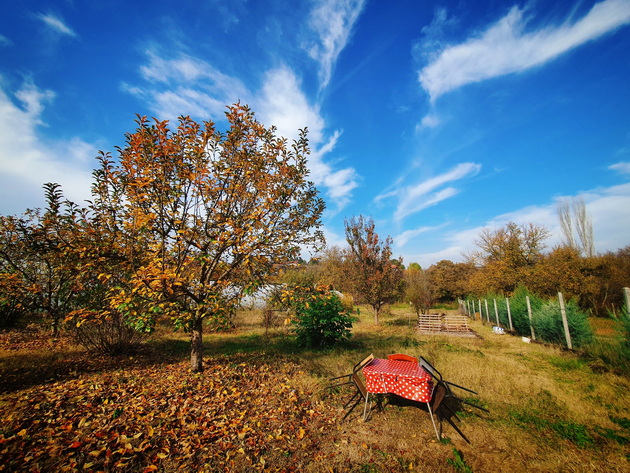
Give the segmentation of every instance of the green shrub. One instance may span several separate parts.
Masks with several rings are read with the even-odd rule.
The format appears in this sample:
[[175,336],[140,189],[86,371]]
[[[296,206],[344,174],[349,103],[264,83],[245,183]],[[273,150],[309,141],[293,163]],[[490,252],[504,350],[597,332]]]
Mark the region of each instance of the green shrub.
[[[537,338],[551,343],[566,344],[566,340],[559,302],[555,300],[546,303],[538,310],[533,313],[533,324]],[[588,321],[588,317],[586,313],[582,312],[575,302],[569,301],[565,303],[565,307],[572,344],[574,348],[580,348],[592,342],[593,338],[593,331]]]
[[529,292],[525,286],[519,286],[515,291],[513,296],[509,299],[510,305],[510,310],[514,329],[518,335],[525,336],[531,336],[529,313],[528,313],[526,296],[529,296],[532,313],[539,312],[544,303],[539,297]]
[[294,306],[295,317],[292,321],[293,330],[296,334],[298,345],[310,348],[323,348],[331,346],[340,341],[350,338],[353,320],[350,314],[344,307],[340,297],[333,293],[312,295],[308,300],[301,301]]

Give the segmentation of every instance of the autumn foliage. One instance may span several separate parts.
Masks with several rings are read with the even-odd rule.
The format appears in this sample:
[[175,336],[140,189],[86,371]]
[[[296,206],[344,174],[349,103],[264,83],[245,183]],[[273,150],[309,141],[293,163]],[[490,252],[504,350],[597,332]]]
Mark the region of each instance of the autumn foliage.
[[[174,129],[168,122],[137,117],[138,130],[128,135],[116,158],[102,152],[98,158],[99,166],[93,174],[92,198],[84,208],[64,199],[58,184],[47,184],[48,208],[42,216],[36,211],[26,220],[2,219],[2,285],[17,293],[27,285],[39,299],[38,307],[46,311],[57,325],[64,316],[82,341],[94,334],[116,334],[116,326],[149,333],[159,317],[171,319],[176,327],[191,332],[191,370],[202,371],[202,335],[204,322],[225,323],[234,312],[243,294],[259,287],[269,278],[278,263],[296,259],[303,247],[318,246],[324,241],[319,226],[324,204],[313,184],[307,180],[308,141],[306,128],[292,144],[258,122],[248,107],[237,103],[226,110],[227,132],[222,132],[210,121],[201,124],[182,116]],[[3,297],[2,302],[9,311],[16,297]],[[114,347],[130,333],[121,332],[120,340],[107,344]]]

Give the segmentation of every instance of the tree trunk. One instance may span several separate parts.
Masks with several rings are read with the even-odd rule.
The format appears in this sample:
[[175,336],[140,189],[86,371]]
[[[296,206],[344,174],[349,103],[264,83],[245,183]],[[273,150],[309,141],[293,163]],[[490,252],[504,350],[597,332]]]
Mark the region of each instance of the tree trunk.
[[379,319],[380,307],[375,306],[373,307],[374,313],[375,325],[378,325],[379,323]]
[[194,322],[191,334],[191,372],[199,373],[203,371],[203,344],[202,340],[203,324],[203,318],[197,318]]

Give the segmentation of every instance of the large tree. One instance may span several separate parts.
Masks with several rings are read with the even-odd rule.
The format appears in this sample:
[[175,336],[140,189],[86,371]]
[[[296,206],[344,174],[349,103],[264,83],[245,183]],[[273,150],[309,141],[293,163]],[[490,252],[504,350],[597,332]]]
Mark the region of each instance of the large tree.
[[[191,369],[196,372],[202,371],[202,337],[204,321],[224,317],[232,311],[244,293],[261,285],[272,272],[275,263],[293,260],[300,254],[301,246],[318,245],[324,240],[319,227],[324,204],[313,184],[307,180],[307,158],[309,151],[306,130],[301,130],[299,139],[289,146],[286,139],[276,136],[274,128],[266,128],[254,118],[254,114],[247,106],[236,104],[227,109],[228,131],[222,134],[212,122],[197,123],[186,116],[181,118],[176,129],[171,129],[168,122],[138,117],[138,129],[128,136],[116,160],[104,152],[99,158],[101,165],[94,173],[93,202],[84,215],[83,224],[93,241],[99,241],[97,259],[117,261],[127,269],[116,274],[129,274],[127,280],[111,287],[107,297],[111,307],[125,310],[126,316],[140,328],[150,325],[155,314],[167,314],[175,324],[191,332]],[[107,273],[99,275],[102,280],[110,277]]]
[[350,248],[350,257],[352,272],[351,276],[355,295],[366,302],[373,308],[375,323],[378,324],[380,311],[385,304],[392,302],[401,294],[403,287],[403,270],[399,262],[403,261],[399,257],[398,262],[392,261],[392,253],[391,249],[392,241],[391,237],[381,240],[375,230],[375,225],[372,219],[360,216],[345,220],[345,227],[346,239]]
[[511,294],[520,283],[526,284],[533,266],[542,258],[545,245],[544,241],[548,237],[549,233],[545,227],[533,224],[519,225],[513,222],[508,222],[505,226],[498,229],[484,228],[475,242],[479,250],[469,255],[469,262],[481,266],[481,270],[473,274],[470,282],[472,291],[478,295],[482,294],[488,291],[495,291],[506,294]]
[[447,303],[465,297],[469,290],[469,280],[475,272],[475,266],[469,263],[455,263],[449,260],[442,260],[437,263],[430,266],[427,270],[427,276],[433,292],[436,301]]
[[571,199],[562,199],[558,201],[557,210],[561,228],[564,238],[564,245],[577,250],[584,256],[591,257],[595,256],[594,243],[594,236],[592,220],[586,209],[585,201],[580,197],[575,197]]

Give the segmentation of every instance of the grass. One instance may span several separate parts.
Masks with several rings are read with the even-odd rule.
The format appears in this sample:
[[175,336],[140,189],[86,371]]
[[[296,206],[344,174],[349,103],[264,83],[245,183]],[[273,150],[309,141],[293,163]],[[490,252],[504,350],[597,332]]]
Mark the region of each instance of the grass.
[[[300,471],[367,472],[430,471],[435,472],[542,471],[628,471],[630,467],[630,380],[613,370],[597,371],[573,353],[542,344],[522,342],[520,337],[497,335],[479,321],[471,323],[479,338],[418,334],[409,324],[408,308],[397,305],[381,316],[381,324],[375,327],[371,310],[362,307],[350,341],[331,349],[319,351],[299,349],[282,328],[266,332],[261,325],[262,314],[250,310],[238,314],[236,331],[204,335],[205,361],[210,368],[218,363],[237,374],[243,363],[272,367],[279,363],[292,363],[291,373],[274,381],[270,370],[265,379],[308,402],[324,422],[316,422],[304,416],[293,438],[281,439],[263,422],[258,428],[262,439],[274,435],[274,441],[287,443],[266,449],[267,464],[249,463],[236,454],[229,469],[236,471],[287,471],[296,466]],[[53,345],[37,333],[3,335],[11,341],[0,347],[0,393],[0,465],[4,463],[2,438],[17,438],[23,426],[15,420],[28,414],[14,409],[25,397],[52,386],[99,385],[110,378],[123,387],[149,377],[146,373],[166,372],[165,381],[180,371],[184,379],[189,347],[187,335],[162,327],[138,356],[113,359],[89,356],[66,341]],[[480,392],[474,400],[490,410],[490,414],[470,410],[461,414],[460,426],[472,444],[466,444],[448,424],[444,423],[444,441],[438,443],[425,408],[386,406],[384,413],[376,412],[364,423],[358,409],[343,423],[343,405],[350,392],[326,389],[328,377],[344,374],[369,352],[380,358],[398,352],[424,356],[434,364],[447,379]],[[131,405],[117,405],[103,414],[113,423],[141,417]],[[177,464],[169,457],[159,463],[160,471],[194,471],[192,459]],[[154,377],[152,389],[170,400],[173,387]],[[172,451],[186,438],[170,438]],[[274,455],[273,448],[283,449]]]

